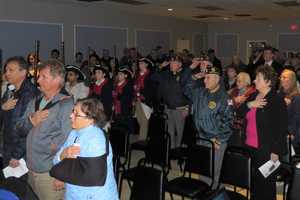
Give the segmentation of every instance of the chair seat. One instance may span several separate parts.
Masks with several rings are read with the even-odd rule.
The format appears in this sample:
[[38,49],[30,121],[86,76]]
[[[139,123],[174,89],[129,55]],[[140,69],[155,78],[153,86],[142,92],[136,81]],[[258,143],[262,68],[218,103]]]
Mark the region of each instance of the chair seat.
[[131,144],[131,149],[143,151],[145,151],[147,146],[147,141],[145,140],[141,140],[136,142],[135,142]]
[[209,185],[199,180],[185,177],[178,177],[180,178],[176,178],[167,183],[165,187],[167,192],[171,193],[176,194],[187,197],[192,198],[199,194],[207,192],[210,188]]
[[243,195],[233,191],[226,190],[226,192],[228,196],[230,199],[231,200],[247,200],[247,197]]

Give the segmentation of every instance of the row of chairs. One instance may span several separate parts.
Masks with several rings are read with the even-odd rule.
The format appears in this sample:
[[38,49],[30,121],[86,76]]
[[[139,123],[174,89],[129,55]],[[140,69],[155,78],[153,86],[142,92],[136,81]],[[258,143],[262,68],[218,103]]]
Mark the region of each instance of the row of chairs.
[[[208,140],[205,141],[212,147],[197,145],[193,142],[189,142],[178,149],[170,151],[170,137],[166,129],[166,117],[159,112],[150,117],[149,133],[146,141],[140,141],[129,146],[129,133],[125,127],[112,126],[110,133],[110,140],[114,151],[115,171],[120,193],[122,192],[122,183],[124,179],[127,181],[131,190],[131,199],[164,199],[164,192],[169,192],[172,199],[174,194],[193,199],[203,199],[203,197],[211,193],[211,185],[204,182],[197,178],[193,178],[192,174],[202,175],[213,178],[214,152],[213,144]],[[241,149],[228,149],[225,155],[222,174],[222,182],[247,189],[247,197],[244,198],[248,200],[251,183],[251,159],[249,155]],[[175,159],[182,160],[184,164],[183,172],[181,176],[175,178],[169,181],[167,177],[170,169],[170,159]],[[130,163],[132,150],[141,150],[145,152],[145,157],[139,161],[137,166],[131,168]],[[236,193],[236,188],[234,191],[230,192],[230,196],[235,196],[244,197]],[[180,156],[174,152],[182,152]],[[137,198],[141,194],[143,198]],[[128,162],[127,169],[126,169],[126,162]],[[159,170],[153,167],[158,166]],[[154,175],[146,176],[152,173]],[[152,123],[156,125],[151,126]],[[188,131],[191,133],[191,129]]]

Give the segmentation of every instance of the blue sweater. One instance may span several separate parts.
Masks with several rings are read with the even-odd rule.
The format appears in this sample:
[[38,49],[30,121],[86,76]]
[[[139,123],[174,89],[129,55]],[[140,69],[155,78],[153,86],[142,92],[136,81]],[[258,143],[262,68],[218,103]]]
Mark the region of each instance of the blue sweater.
[[[107,176],[106,181],[104,186],[99,186],[87,187],[74,185],[66,183],[66,188],[65,199],[68,200],[119,200],[116,183],[113,171],[112,154],[112,149],[109,145],[109,154],[107,158]],[[72,130],[68,138],[54,158],[54,164],[60,163],[60,155],[65,148],[73,145],[75,140],[80,144],[80,157],[97,157],[102,155],[106,153],[105,137],[103,131],[99,128],[95,126],[89,126],[79,130]]]

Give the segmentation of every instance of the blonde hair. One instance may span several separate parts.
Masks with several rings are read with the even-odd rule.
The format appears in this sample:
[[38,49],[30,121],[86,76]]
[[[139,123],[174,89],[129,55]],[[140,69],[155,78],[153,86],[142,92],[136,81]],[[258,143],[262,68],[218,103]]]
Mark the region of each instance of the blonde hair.
[[248,73],[244,72],[240,72],[237,76],[237,79],[239,79],[247,84],[248,86],[251,85],[251,79]]

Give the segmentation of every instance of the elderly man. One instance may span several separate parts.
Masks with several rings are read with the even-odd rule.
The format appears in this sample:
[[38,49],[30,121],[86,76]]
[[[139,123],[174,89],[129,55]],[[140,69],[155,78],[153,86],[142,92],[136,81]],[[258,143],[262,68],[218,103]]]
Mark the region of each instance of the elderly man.
[[[220,72],[219,68],[212,66],[208,66],[205,74],[201,73],[195,73],[190,77],[192,77],[185,86],[184,93],[191,99],[195,124],[199,132],[201,138],[209,139],[214,143],[215,153],[214,178],[213,183],[213,189],[217,188],[219,181],[220,174],[224,153],[227,146],[227,142],[232,133],[233,114],[232,109],[231,103],[227,94],[225,90],[220,85]],[[198,80],[203,79],[204,77],[204,86],[206,87],[202,87]],[[201,142],[202,145],[208,145],[207,143]],[[195,65],[191,65],[191,68],[195,68]]]
[[21,119],[24,113],[29,102],[38,94],[38,90],[35,85],[34,86],[28,78],[27,80],[28,67],[27,63],[23,57],[15,56],[17,57],[12,57],[7,60],[5,66],[5,75],[9,85],[9,87],[4,94],[3,99],[1,103],[1,115],[4,121],[3,127],[4,133],[3,150],[4,166],[10,165],[12,167],[17,167],[19,164],[19,160],[25,156],[26,144],[26,137],[28,132],[16,129],[16,122]]
[[49,172],[52,166],[52,161],[54,156],[58,150],[65,141],[71,129],[70,116],[73,105],[73,99],[62,92],[62,89],[64,85],[65,71],[62,63],[55,59],[53,60],[45,61],[40,67],[40,72],[38,81],[42,94],[37,98],[30,102],[25,114],[23,120],[18,123],[19,128],[30,132],[27,137],[27,165],[29,169],[29,183],[40,199],[47,200],[58,200],[63,198],[62,183],[50,177],[48,172]]

